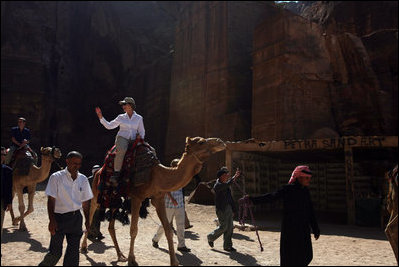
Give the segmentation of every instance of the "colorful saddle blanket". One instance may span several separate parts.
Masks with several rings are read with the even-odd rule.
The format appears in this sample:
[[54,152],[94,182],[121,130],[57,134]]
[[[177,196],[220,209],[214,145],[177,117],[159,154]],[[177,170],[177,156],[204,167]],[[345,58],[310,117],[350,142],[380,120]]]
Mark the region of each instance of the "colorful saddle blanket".
[[15,150],[13,154],[11,159],[10,166],[13,168],[14,172],[21,176],[28,175],[31,167],[33,164],[37,164],[37,155],[35,155],[34,151],[26,146],[25,147]]
[[155,149],[153,148],[147,143],[140,139],[136,139],[134,143],[129,144],[128,150],[126,152],[122,167],[118,186],[116,188],[111,185],[110,178],[113,173],[115,153],[116,149],[115,145],[108,151],[104,163],[100,176],[98,187],[99,193],[97,201],[100,205],[102,209],[122,209],[122,212],[131,206],[125,203],[129,202],[129,188],[132,186],[139,186],[149,181],[152,167],[155,165],[160,163],[156,155]]

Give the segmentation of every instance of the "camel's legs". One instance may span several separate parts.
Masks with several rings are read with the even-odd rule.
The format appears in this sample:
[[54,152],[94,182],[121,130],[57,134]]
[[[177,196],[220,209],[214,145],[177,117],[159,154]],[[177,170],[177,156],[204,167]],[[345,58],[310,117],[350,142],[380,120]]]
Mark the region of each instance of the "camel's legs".
[[[114,223],[115,225],[115,219],[111,219],[109,223],[108,231],[109,231],[111,237],[115,247],[117,253],[118,259],[118,261],[127,261],[127,259],[123,254],[120,249],[118,244],[115,232]],[[114,210],[113,209],[112,214],[116,211]]]
[[[34,211],[33,205],[33,201],[36,188],[36,184],[34,185],[28,186],[28,208],[25,213],[25,207],[23,201],[23,194],[22,192],[20,197],[19,193],[20,191],[23,192],[23,186],[22,189],[18,188],[17,192],[19,204],[19,207],[21,207],[21,202],[24,209],[23,210],[19,217],[13,219],[17,224],[18,222],[23,220],[24,218],[25,217]],[[19,208],[19,209],[21,213],[21,208]]]
[[19,220],[20,222],[20,226],[19,230],[23,231],[27,231],[27,229],[24,220],[25,217],[34,211],[33,205],[33,201],[36,187],[36,183],[35,185],[28,186],[28,208],[26,212],[25,211],[25,206],[23,200],[23,189],[18,191],[17,195],[18,193],[19,206],[20,216],[14,219],[13,224],[18,223]]
[[139,211],[141,206],[142,200],[134,197],[132,197],[131,202],[131,219],[130,234],[131,238],[129,254],[128,259],[128,265],[131,266],[138,266],[138,265],[135,259],[134,252],[134,244],[138,231],[138,225]]
[[13,210],[12,205],[9,211],[10,211],[10,213],[12,224],[13,225],[15,226],[19,224],[18,223],[15,219],[14,211]]
[[391,214],[391,217],[386,227],[385,232],[388,239],[390,243],[396,258],[396,259],[399,264],[398,257],[398,216],[396,213],[396,216],[392,216]]
[[173,242],[173,235],[170,223],[167,219],[164,200],[164,195],[163,195],[159,197],[155,197],[152,199],[152,203],[155,207],[159,218],[160,218],[168,243],[170,258],[171,266],[178,266],[179,262],[175,254],[175,252]]
[[25,210],[25,207],[23,199],[23,188],[19,188],[15,191],[17,191],[18,201],[19,205],[18,206],[20,214],[21,215],[17,218],[15,218],[16,223],[17,222],[20,221],[20,225],[19,230],[22,231],[27,231],[27,229],[23,219]]
[[81,247],[81,253],[86,253],[88,252],[87,247],[87,240],[88,236],[91,226],[95,212],[99,206],[99,204],[97,202],[99,192],[97,188],[97,185],[99,177],[99,173],[97,172],[95,175],[91,185],[92,191],[93,193],[93,197],[90,202],[89,216],[89,220],[90,226],[84,233],[83,239]]
[[[95,212],[99,205],[97,203],[97,197],[98,196],[94,195],[90,202],[89,219],[89,221],[90,225],[91,226]],[[87,238],[89,233],[90,227],[87,229],[88,230],[84,232],[83,239],[81,246],[81,253],[87,253]],[[94,191],[93,193],[95,193]]]
[[[18,221],[15,220],[15,217],[12,205],[11,206],[11,207],[9,211],[10,211],[11,221],[13,226],[14,226],[18,225]],[[15,193],[13,189],[12,196],[12,200],[14,199],[15,195]]]
[[34,185],[28,186],[28,210],[25,212],[24,217],[33,212],[34,211],[33,202],[34,197],[36,189],[36,184],[32,184]]

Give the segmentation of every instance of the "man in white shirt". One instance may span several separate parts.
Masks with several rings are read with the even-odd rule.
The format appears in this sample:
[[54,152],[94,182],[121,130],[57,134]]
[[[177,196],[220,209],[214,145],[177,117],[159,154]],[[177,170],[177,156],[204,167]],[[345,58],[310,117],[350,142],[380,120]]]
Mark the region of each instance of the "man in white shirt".
[[79,266],[79,252],[80,240],[83,234],[82,227],[83,218],[80,209],[83,208],[86,230],[89,230],[89,216],[90,200],[93,196],[87,177],[79,172],[82,162],[82,155],[76,151],[72,151],[67,154],[66,161],[67,167],[63,170],[53,173],[50,177],[45,192],[48,196],[48,204],[47,204],[49,219],[49,224],[48,228],[51,234],[51,238],[49,251],[39,266],[52,266],[56,265],[62,255],[62,249],[65,235],[67,239],[67,247],[63,263],[64,266]]

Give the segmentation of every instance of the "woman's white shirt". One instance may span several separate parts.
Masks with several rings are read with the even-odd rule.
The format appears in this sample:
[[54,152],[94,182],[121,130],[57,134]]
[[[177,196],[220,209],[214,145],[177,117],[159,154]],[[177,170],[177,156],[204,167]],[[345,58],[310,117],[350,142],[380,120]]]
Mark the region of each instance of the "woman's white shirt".
[[116,117],[113,121],[109,122],[103,117],[100,119],[100,123],[107,129],[113,129],[119,126],[120,128],[117,135],[123,137],[127,139],[136,140],[136,135],[138,132],[143,140],[145,136],[145,131],[143,121],[143,117],[135,112],[134,111],[130,119],[127,113],[121,114]]

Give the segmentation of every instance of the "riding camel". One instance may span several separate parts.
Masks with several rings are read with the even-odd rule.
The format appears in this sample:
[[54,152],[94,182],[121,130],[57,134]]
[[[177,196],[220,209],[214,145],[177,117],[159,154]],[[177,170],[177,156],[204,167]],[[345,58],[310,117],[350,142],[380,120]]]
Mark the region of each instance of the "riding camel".
[[[51,147],[42,148],[41,149],[42,158],[41,159],[41,165],[42,166],[38,167],[31,162],[27,173],[22,172],[21,168],[17,162],[13,171],[13,199],[16,193],[18,197],[20,217],[14,218],[14,214],[12,208],[10,212],[13,224],[13,225],[17,225],[19,221],[20,223],[19,231],[27,231],[24,219],[27,215],[33,212],[33,200],[36,189],[36,184],[42,182],[48,178],[52,163],[55,159],[59,159],[61,156],[61,152],[59,148]],[[23,191],[24,187],[27,187],[28,193],[28,208],[26,212],[23,197]]]
[[398,256],[398,164],[392,170],[387,173],[387,177],[389,182],[389,191],[387,197],[387,209],[390,214],[390,217],[385,230],[386,235],[394,252],[396,259],[399,265]]
[[[185,151],[178,163],[177,167],[167,167],[161,164],[158,164],[152,167],[151,174],[148,182],[138,186],[131,186],[129,194],[131,201],[131,220],[130,233],[131,239],[128,259],[128,265],[138,266],[135,258],[134,251],[134,244],[138,231],[138,225],[139,212],[142,202],[147,198],[151,198],[151,203],[156,209],[157,214],[164,228],[169,248],[170,262],[172,266],[178,266],[179,262],[175,254],[173,243],[173,235],[171,227],[167,220],[164,199],[165,192],[175,191],[187,185],[191,180],[193,176],[199,173],[202,168],[204,162],[213,154],[225,149],[226,147],[223,141],[218,138],[207,138],[197,137],[191,138],[187,137],[186,142]],[[99,170],[95,176],[92,185],[92,189],[94,197],[91,201],[90,214],[90,222],[91,224],[94,213],[98,206],[97,201],[98,191],[96,185],[102,170]],[[118,261],[126,261],[126,257],[122,253],[119,248],[115,233],[114,224],[115,219],[111,219],[109,225],[108,229],[114,244],[118,257]],[[86,232],[83,240],[81,249],[82,253],[87,253],[87,237],[88,233]]]

